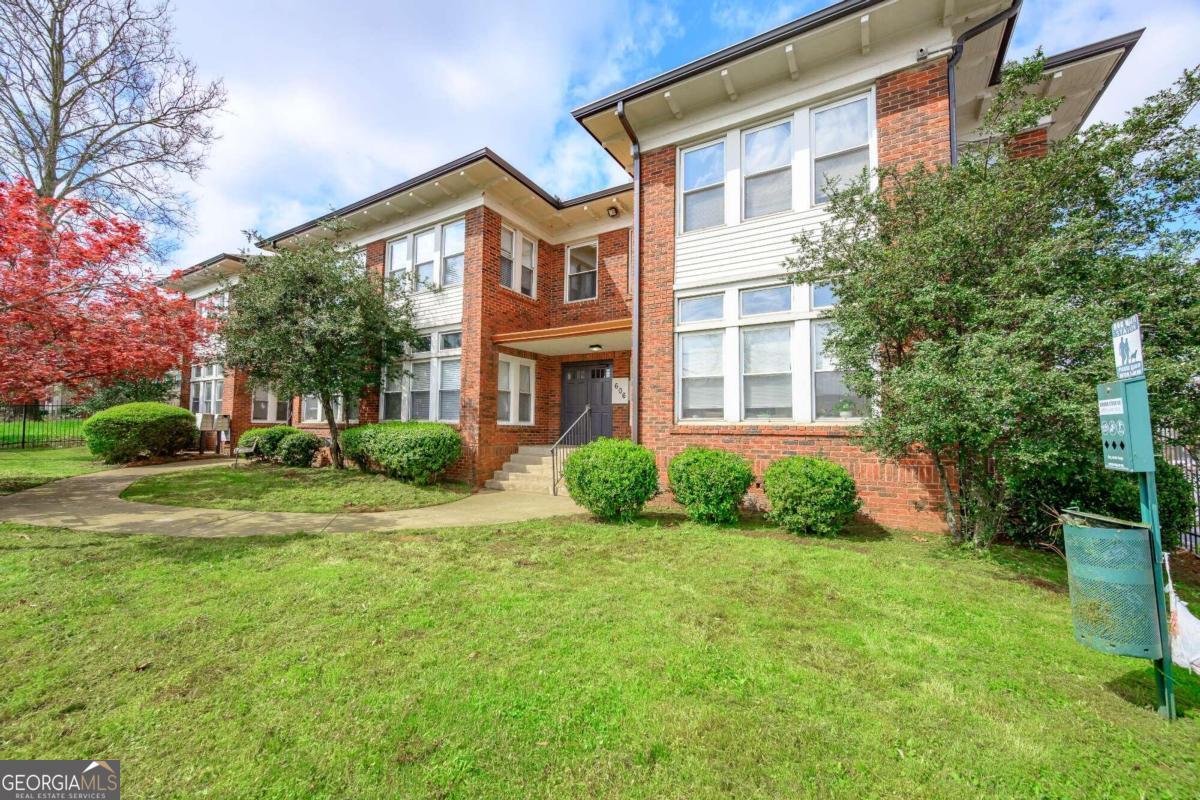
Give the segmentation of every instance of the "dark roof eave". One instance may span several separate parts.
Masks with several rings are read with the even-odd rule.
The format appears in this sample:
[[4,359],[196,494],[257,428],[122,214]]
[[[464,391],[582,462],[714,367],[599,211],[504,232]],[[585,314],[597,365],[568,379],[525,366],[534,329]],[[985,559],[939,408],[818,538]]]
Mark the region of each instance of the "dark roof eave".
[[684,65],[631,86],[572,111],[572,117],[578,121],[615,106],[620,101],[630,101],[658,89],[720,66],[744,56],[777,44],[782,41],[842,18],[859,12],[868,7],[878,4],[882,0],[843,0],[837,4],[830,6]]
[[482,148],[401,183],[279,233],[261,239],[256,243],[260,247],[267,248],[281,241],[318,226],[322,223],[354,212],[486,159],[516,179],[555,210],[559,210],[631,189],[631,184],[610,188],[564,201],[549,193],[489,148]]

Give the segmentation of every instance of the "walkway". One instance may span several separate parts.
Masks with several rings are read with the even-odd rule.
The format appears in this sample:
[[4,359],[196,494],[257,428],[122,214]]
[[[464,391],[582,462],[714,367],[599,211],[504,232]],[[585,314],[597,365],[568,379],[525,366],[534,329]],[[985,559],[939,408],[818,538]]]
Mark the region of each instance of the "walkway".
[[582,513],[580,508],[568,497],[504,491],[482,491],[455,502],[403,511],[350,513],[253,512],[180,507],[125,501],[118,495],[133,482],[148,475],[183,470],[226,467],[231,461],[209,461],[193,464],[172,464],[116,469],[58,480],[43,486],[0,497],[0,521],[87,531],[156,534],[190,537],[225,537],[310,532],[343,533],[405,529],[428,529],[497,524]]

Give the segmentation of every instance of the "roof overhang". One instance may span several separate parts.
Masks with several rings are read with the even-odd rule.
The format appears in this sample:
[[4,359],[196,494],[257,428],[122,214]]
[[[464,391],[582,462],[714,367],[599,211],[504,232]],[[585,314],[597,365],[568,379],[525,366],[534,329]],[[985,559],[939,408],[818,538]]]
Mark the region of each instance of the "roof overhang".
[[628,350],[632,347],[632,318],[620,319],[534,330],[499,333],[493,336],[493,344],[544,355],[557,356]]
[[[1030,90],[1044,97],[1059,97],[1063,100],[1047,122],[1049,140],[1054,141],[1072,135],[1081,127],[1142,35],[1144,29],[1135,31],[1047,57],[1042,80]],[[1005,53],[997,48],[1001,45],[1002,30],[998,26],[967,42],[958,68],[957,115],[960,142],[971,140],[997,91],[999,70],[984,71],[984,65],[1003,58]]]
[[184,269],[159,281],[162,286],[185,293],[198,288],[215,283],[242,271],[246,262],[246,257],[238,254],[221,253],[195,265]]
[[485,192],[512,207],[547,221],[551,227],[564,227],[600,218],[605,201],[620,203],[620,195],[632,193],[632,184],[625,184],[574,198],[563,200],[551,194],[487,147],[457,159],[377,193],[286,230],[263,238],[257,245],[271,250],[300,235],[326,236],[326,224],[338,220],[348,223],[355,229],[401,221],[404,217],[421,215],[435,205]]

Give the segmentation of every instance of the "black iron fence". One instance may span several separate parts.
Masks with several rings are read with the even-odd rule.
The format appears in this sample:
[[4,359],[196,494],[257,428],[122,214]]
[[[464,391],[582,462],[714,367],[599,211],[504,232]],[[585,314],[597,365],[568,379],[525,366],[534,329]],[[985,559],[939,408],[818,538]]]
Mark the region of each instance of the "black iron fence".
[[1192,486],[1193,496],[1197,503],[1197,512],[1190,533],[1184,533],[1182,537],[1182,546],[1194,552],[1200,553],[1200,464],[1186,448],[1165,444],[1165,436],[1160,439],[1162,457],[1168,462],[1180,468],[1187,477]]
[[37,404],[0,405],[0,449],[17,449],[63,447],[78,446],[84,444],[82,429],[85,416],[78,406],[63,404]]

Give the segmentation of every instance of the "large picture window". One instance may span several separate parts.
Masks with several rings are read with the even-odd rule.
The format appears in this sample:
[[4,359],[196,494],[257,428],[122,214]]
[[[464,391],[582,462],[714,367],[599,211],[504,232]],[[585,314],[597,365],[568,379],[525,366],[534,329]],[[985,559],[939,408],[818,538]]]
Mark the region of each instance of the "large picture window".
[[384,376],[380,412],[382,420],[417,420],[458,422],[461,401],[460,390],[460,364],[462,337],[461,330],[427,331],[421,335],[420,340],[401,367]]
[[679,335],[680,385],[680,411],[682,419],[721,419],[724,415],[723,331],[688,333]]
[[814,203],[820,204],[829,201],[829,193],[835,187],[844,187],[870,166],[871,121],[868,97],[858,97],[813,111],[812,136],[814,190]]
[[744,133],[743,141],[744,145],[743,164],[744,183],[743,188],[743,218],[749,219],[792,209],[792,126],[790,121],[784,121]]
[[686,232],[722,225],[725,217],[724,204],[724,189],[725,171],[724,142],[720,141],[693,148],[684,152],[682,158],[682,185],[683,195],[682,230]]
[[566,301],[571,302],[596,299],[598,287],[598,248],[596,242],[568,247],[566,257],[567,284]]

